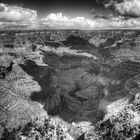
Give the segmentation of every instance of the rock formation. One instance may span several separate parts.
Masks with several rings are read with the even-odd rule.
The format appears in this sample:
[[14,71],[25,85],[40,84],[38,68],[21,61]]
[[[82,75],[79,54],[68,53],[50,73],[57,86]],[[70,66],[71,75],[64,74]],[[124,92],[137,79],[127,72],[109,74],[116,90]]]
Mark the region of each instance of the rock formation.
[[[28,121],[36,117],[40,118],[41,116],[47,113],[53,117],[56,121],[61,117],[62,123],[66,124],[70,134],[76,139],[87,131],[89,131],[84,128],[87,127],[86,123],[89,122],[87,126],[92,127],[90,123],[96,124],[98,121],[110,118],[115,113],[117,113],[124,109],[129,104],[134,102],[134,100],[139,103],[139,91],[140,87],[139,78],[140,67],[139,42],[139,31],[57,31],[49,31],[41,35],[24,31],[26,32],[21,35],[20,33],[4,34],[5,40],[1,36],[0,61],[0,65],[7,68],[12,59],[14,63],[13,68],[6,74],[5,78],[0,79],[0,92],[1,96],[0,103],[0,127],[6,128],[4,127],[18,126],[18,124],[24,124]],[[10,35],[12,40],[6,40],[6,37]],[[5,46],[6,42],[14,46]],[[96,41],[102,41],[97,43]],[[76,128],[79,131],[75,131]]]

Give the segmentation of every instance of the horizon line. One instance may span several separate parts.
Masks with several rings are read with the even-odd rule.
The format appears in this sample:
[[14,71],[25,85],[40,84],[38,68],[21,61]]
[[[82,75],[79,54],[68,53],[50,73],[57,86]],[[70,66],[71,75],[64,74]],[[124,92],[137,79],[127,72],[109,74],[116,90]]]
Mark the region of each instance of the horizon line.
[[26,28],[22,29],[21,27],[21,29],[17,28],[8,28],[10,29],[4,28],[6,29],[0,29],[0,31],[17,31],[15,30],[20,31],[29,31],[42,30],[42,31],[45,30],[73,30],[78,31],[76,30],[83,31],[95,31],[102,30],[100,31],[105,30],[140,30],[140,28],[102,28],[88,29],[78,29],[70,28],[72,29],[68,28]]

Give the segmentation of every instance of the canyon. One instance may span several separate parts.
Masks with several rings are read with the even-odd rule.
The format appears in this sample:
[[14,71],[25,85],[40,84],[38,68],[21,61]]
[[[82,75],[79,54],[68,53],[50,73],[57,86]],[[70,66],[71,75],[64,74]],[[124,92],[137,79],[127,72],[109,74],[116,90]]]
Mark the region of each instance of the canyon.
[[111,31],[77,31],[69,30],[71,31],[64,30],[52,31],[42,31],[18,32],[14,31],[6,32],[1,32],[0,64],[1,66],[8,67],[11,61],[14,62],[13,69],[11,72],[7,73],[5,79],[0,79],[0,92],[1,96],[0,103],[0,113],[2,114],[0,118],[0,123],[2,127],[9,127],[18,122],[17,126],[26,123],[29,119],[42,116],[43,115],[52,117],[56,122],[66,126],[69,134],[76,140],[81,135],[88,131],[86,128],[90,127],[100,121],[108,118],[114,114],[120,111],[135,100],[136,96],[139,96],[140,84],[139,78],[140,72],[140,55],[139,50],[140,31],[131,31],[127,30],[123,31],[119,30]]

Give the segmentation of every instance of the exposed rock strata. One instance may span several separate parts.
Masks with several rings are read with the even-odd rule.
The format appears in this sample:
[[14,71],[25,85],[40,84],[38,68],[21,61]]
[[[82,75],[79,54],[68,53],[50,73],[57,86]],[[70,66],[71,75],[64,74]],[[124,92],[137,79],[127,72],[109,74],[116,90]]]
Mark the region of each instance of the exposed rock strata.
[[[13,47],[9,46],[1,45],[0,52],[1,50],[0,61],[1,65],[8,63],[5,61],[13,60],[15,63],[13,71],[7,74],[5,79],[0,80],[0,91],[2,100],[0,100],[0,113],[2,113],[1,118],[2,122],[7,125],[18,122],[21,124],[26,120],[39,115],[43,111],[37,102],[41,103],[46,111],[53,117],[57,115],[65,121],[69,123],[76,122],[89,121],[95,124],[98,121],[105,117],[107,118],[111,116],[113,111],[118,112],[135,99],[138,101],[139,95],[139,75],[140,69],[139,40],[138,33],[125,31],[123,34],[122,31],[100,31],[96,32],[80,31],[72,32],[74,31],[60,31],[55,37],[55,31],[50,31],[54,36],[45,34],[42,36],[28,33],[24,35],[12,35],[15,41],[11,40]],[[79,134],[80,130],[74,134],[76,137],[86,131],[84,129]],[[96,43],[96,38],[102,39],[100,43]],[[73,133],[73,127],[69,131]],[[136,36],[137,37],[132,39],[132,36]],[[18,39],[20,43],[18,45]],[[77,128],[78,125],[74,127]]]
[[14,65],[13,70],[9,73],[7,74],[5,79],[1,79],[0,82],[0,98],[1,96],[0,105],[0,123],[2,127],[6,127],[11,128],[15,127],[15,128],[20,125],[24,125],[26,123],[30,120],[36,117],[47,116],[47,115],[44,110],[40,107],[39,103],[35,102],[33,102],[30,100],[30,96],[33,91],[37,91],[41,89],[37,83],[38,82],[33,81],[32,77],[26,74],[18,65]]

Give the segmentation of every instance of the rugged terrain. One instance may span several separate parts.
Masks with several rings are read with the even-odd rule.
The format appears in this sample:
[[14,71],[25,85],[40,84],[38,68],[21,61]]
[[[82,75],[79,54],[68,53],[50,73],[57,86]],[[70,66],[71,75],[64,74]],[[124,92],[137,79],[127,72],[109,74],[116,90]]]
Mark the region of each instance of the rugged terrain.
[[123,31],[119,30],[111,31],[87,31],[59,30],[57,31],[52,30],[48,31],[1,31],[0,41],[1,45],[0,50],[0,62],[1,66],[8,67],[11,61],[14,62],[13,69],[6,74],[5,78],[2,78],[2,74],[1,72],[0,87],[0,92],[1,96],[0,103],[0,113],[2,114],[0,117],[1,126],[2,128],[21,125],[35,118],[40,118],[45,115],[49,115],[58,123],[67,128],[67,132],[75,139],[91,129],[96,123],[102,120],[108,120],[114,113],[118,113],[130,104],[133,104],[135,100],[138,100],[140,87],[140,33],[139,31],[127,30]]

